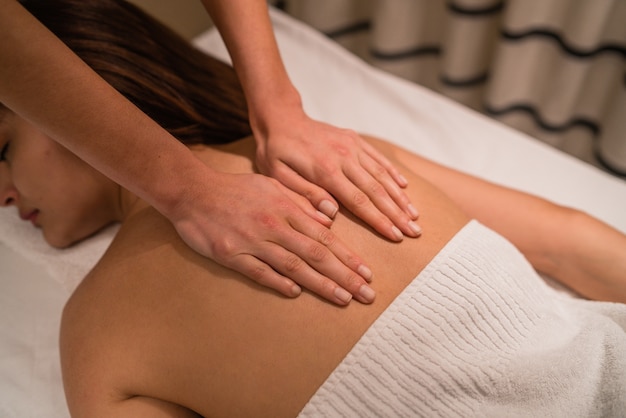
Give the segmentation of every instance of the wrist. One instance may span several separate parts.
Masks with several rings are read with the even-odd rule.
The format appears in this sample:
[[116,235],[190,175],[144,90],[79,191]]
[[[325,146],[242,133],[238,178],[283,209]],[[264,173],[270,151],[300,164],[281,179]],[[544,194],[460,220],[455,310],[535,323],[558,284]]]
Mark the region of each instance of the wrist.
[[263,95],[259,95],[262,99],[255,101],[252,100],[248,102],[250,124],[256,139],[267,138],[271,130],[282,123],[286,120],[291,120],[299,115],[305,115],[300,94],[290,82],[288,85],[274,90]]
[[207,166],[190,153],[190,156],[184,164],[178,164],[171,170],[163,169],[164,177],[161,181],[155,181],[155,187],[151,194],[153,199],[151,205],[158,211],[172,222],[182,219],[188,216],[189,207],[188,202],[197,200],[207,193],[207,185],[213,184],[215,179],[216,171]]

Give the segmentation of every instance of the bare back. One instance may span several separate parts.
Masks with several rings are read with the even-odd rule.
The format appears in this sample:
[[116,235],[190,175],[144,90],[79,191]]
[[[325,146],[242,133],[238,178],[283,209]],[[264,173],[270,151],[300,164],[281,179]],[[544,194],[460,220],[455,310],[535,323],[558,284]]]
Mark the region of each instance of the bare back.
[[[343,211],[338,214],[332,228],[333,232],[366,261],[374,273],[372,286],[378,294],[373,305],[363,305],[354,301],[346,308],[337,307],[306,292],[296,299],[288,299],[196,254],[182,242],[167,220],[150,208],[145,207],[128,218],[107,253],[73,295],[64,313],[61,344],[65,384],[70,405],[89,404],[114,408],[126,402],[149,402],[160,412],[170,408],[184,416],[186,411],[170,404],[182,405],[204,416],[295,416],[368,328],[402,290],[428,263],[468,220],[443,194],[402,165],[398,158],[405,152],[386,143],[371,140],[409,180],[407,193],[420,211],[421,238],[392,243],[382,238]],[[195,149],[197,156],[217,170],[233,172],[251,172],[254,143],[248,139],[215,149]]]

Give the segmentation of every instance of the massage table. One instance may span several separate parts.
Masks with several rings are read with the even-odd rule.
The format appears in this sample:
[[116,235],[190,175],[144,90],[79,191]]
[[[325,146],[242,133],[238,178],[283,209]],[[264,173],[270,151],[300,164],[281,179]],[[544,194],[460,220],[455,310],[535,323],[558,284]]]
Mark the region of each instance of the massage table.
[[[601,171],[426,89],[372,68],[318,33],[280,12],[272,10],[271,14],[282,55],[293,81],[301,92],[306,110],[312,116],[336,125],[383,138],[439,162],[507,186],[527,191],[559,203],[582,209],[626,233],[626,182]],[[61,380],[57,339],[63,305],[78,282],[103,253],[116,231],[114,225],[86,242],[66,250],[55,250],[45,245],[40,232],[18,218],[14,208],[2,208],[0,216],[0,418],[31,417],[61,418],[69,415],[65,403]],[[227,61],[227,54],[216,30],[211,30],[194,39],[197,46]]]

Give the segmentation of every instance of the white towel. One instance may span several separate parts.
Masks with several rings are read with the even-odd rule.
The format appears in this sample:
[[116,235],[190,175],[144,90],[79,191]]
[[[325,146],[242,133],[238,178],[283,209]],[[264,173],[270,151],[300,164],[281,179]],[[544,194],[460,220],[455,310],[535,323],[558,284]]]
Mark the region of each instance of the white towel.
[[20,220],[15,208],[3,208],[0,212],[0,241],[29,260],[41,266],[69,292],[73,291],[80,281],[96,263],[109,245],[118,228],[117,224],[109,227],[87,240],[67,249],[60,250],[52,248],[45,242],[41,230],[34,228],[31,223]]

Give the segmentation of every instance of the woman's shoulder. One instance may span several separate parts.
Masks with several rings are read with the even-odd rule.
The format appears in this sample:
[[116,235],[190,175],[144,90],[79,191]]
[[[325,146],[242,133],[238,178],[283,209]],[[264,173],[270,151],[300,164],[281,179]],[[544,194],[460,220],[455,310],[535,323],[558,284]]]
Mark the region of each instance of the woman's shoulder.
[[121,225],[115,237],[102,257],[81,282],[71,296],[66,305],[66,312],[74,305],[81,305],[97,294],[96,300],[103,300],[110,294],[130,291],[129,286],[143,286],[142,278],[146,276],[151,268],[166,269],[168,257],[164,256],[159,259],[159,253],[169,252],[172,247],[184,246],[170,222],[150,206],[144,204],[137,210],[133,211]]
[[[169,222],[155,210],[147,206],[135,213],[124,222],[110,246],[101,259],[82,281],[73,293],[64,307],[61,324],[60,347],[64,379],[77,387],[71,391],[78,394],[80,387],[104,387],[121,400],[127,397],[126,389],[132,386],[140,375],[146,372],[145,365],[149,360],[151,352],[141,345],[143,331],[153,344],[156,338],[165,338],[164,333],[159,330],[159,324],[167,313],[163,304],[173,289],[166,279],[171,276],[167,269],[175,269],[170,256],[185,246]],[[118,382],[128,382],[127,387],[119,386]]]
[[[168,257],[164,255],[177,246],[178,236],[170,223],[154,209],[145,205],[127,218],[121,226],[111,244],[99,261],[80,283],[70,297],[65,306],[62,321],[66,326],[95,334],[98,327],[106,327],[103,320],[116,320],[117,314],[124,311],[123,306],[129,295],[143,292],[151,270],[167,268]],[[129,311],[132,311],[132,306],[128,305]],[[181,241],[180,246],[185,246]]]

